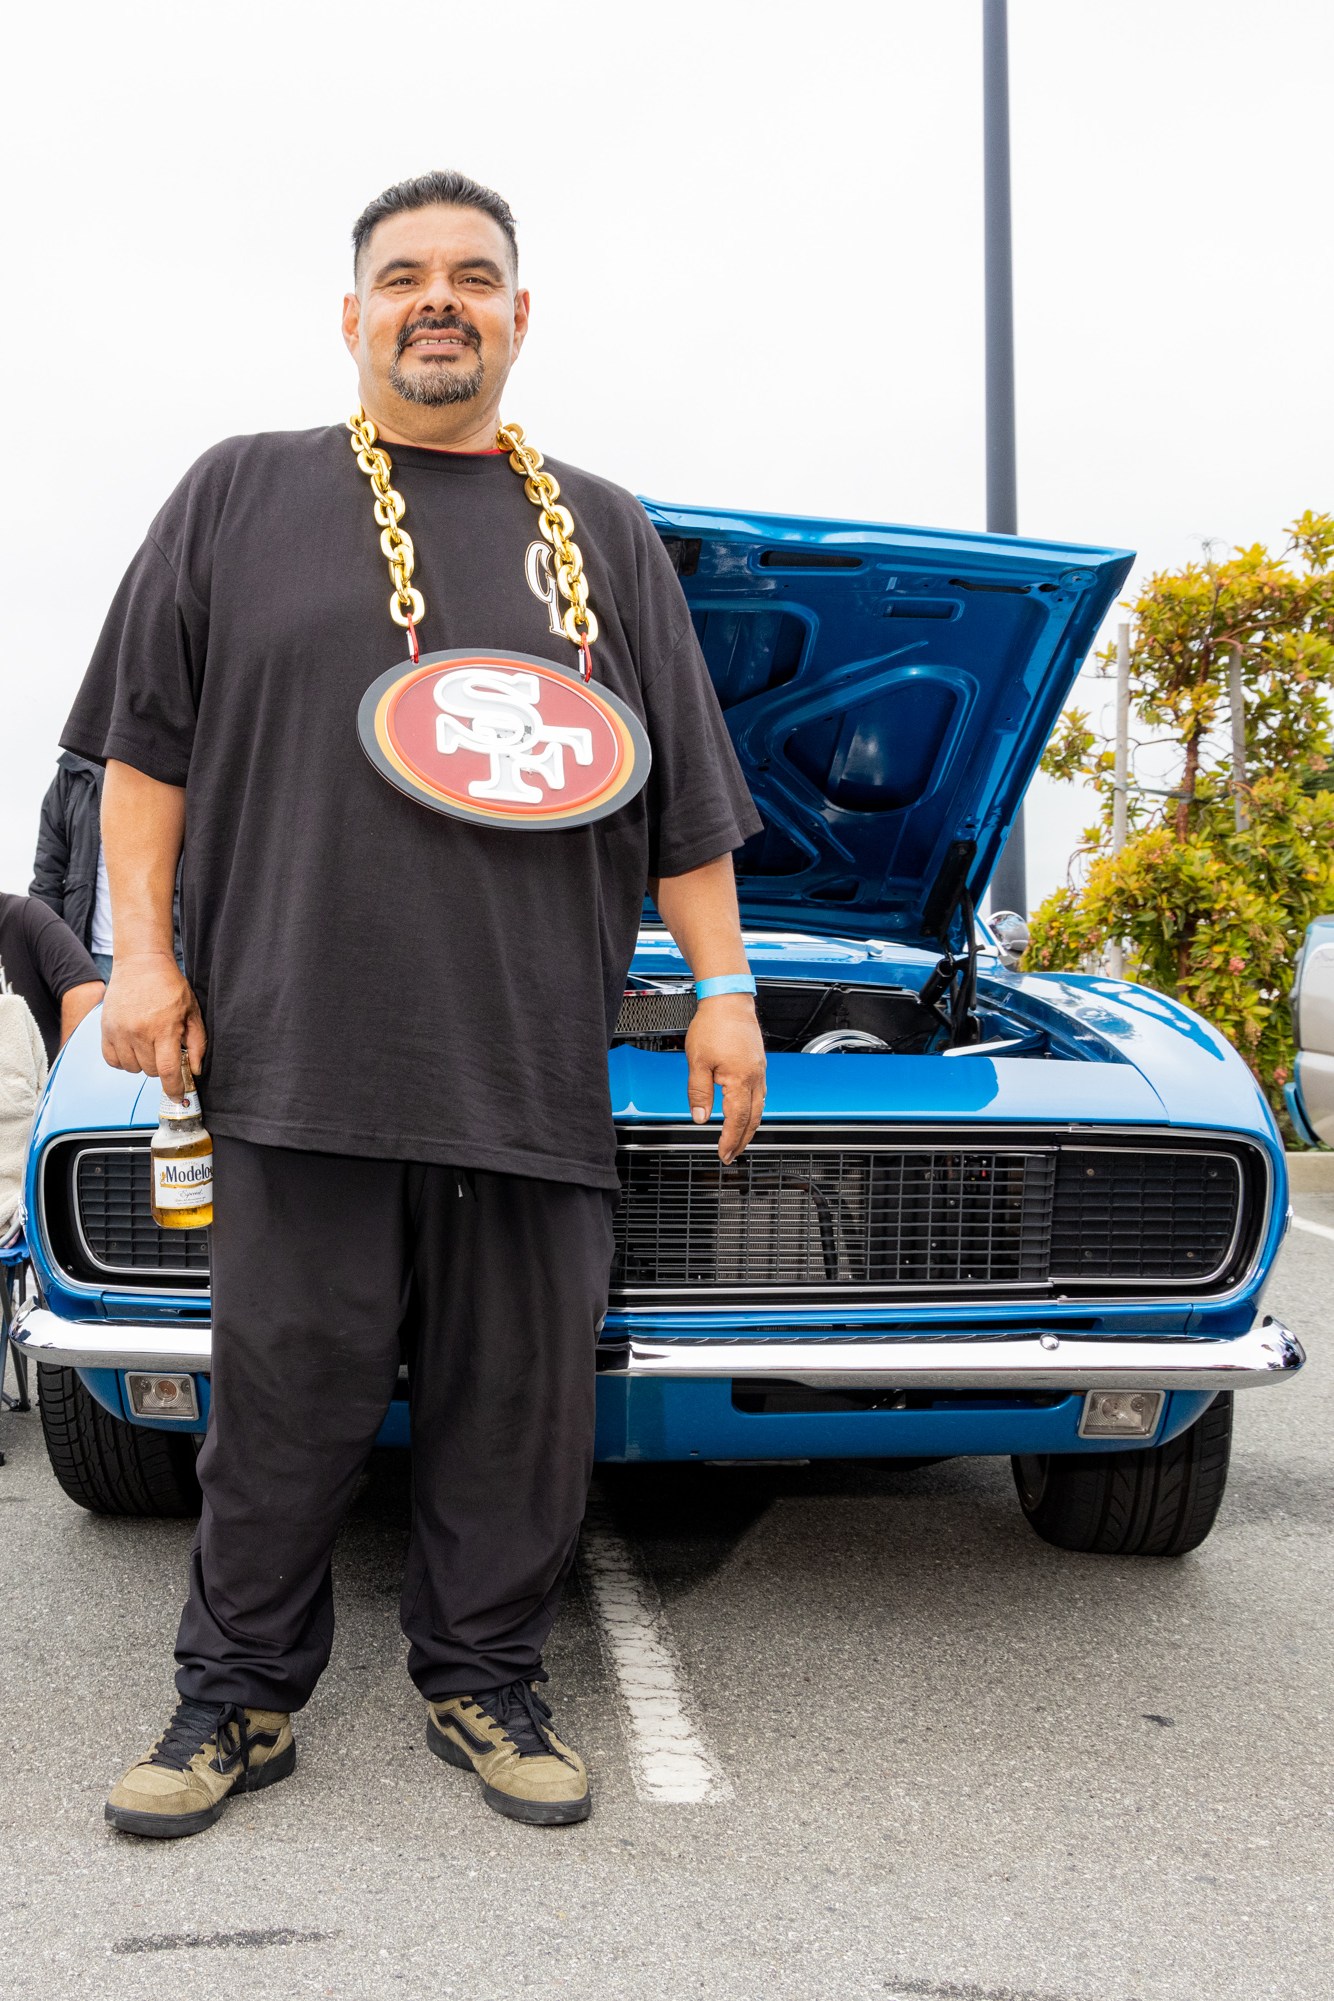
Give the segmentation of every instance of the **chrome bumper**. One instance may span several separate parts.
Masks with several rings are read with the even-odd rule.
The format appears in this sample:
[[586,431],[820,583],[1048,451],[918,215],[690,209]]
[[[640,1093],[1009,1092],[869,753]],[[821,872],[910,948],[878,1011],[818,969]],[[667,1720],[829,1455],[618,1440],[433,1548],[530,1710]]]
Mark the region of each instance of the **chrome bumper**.
[[913,1338],[888,1340],[835,1337],[820,1341],[780,1338],[765,1341],[683,1340],[655,1343],[640,1337],[598,1349],[599,1369],[641,1378],[769,1378],[816,1388],[870,1390],[900,1388],[983,1391],[1228,1390],[1287,1380],[1303,1367],[1306,1357],[1299,1340],[1277,1322],[1269,1317],[1245,1334],[1227,1339],[1069,1338],[1046,1334],[987,1339]]
[[[639,1336],[598,1345],[599,1373],[666,1380],[763,1377],[819,1388],[874,1389],[907,1388],[984,1391],[1229,1390],[1288,1380],[1307,1359],[1299,1341],[1279,1323],[1268,1317],[1246,1334],[1226,1339],[1076,1338],[1028,1334],[992,1339],[836,1337],[820,1340],[778,1337],[767,1340],[689,1339],[655,1341]],[[19,1350],[37,1360],[72,1367],[208,1372],[212,1330],[208,1323],[119,1325],[105,1322],[70,1322],[34,1305],[19,1315],[12,1337]]]
[[208,1373],[211,1357],[211,1327],[209,1322],[118,1324],[101,1321],[70,1321],[34,1304],[18,1310],[11,1338],[17,1350],[39,1362],[74,1368],[119,1368]]

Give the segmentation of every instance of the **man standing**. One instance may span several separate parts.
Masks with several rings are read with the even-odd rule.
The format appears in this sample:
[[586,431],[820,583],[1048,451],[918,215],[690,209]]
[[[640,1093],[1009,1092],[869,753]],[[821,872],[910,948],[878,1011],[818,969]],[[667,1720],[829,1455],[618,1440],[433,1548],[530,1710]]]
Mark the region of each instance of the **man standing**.
[[[764,1058],[736,909],[730,852],[758,829],[670,562],[638,503],[605,480],[542,462],[512,426],[500,438],[500,398],[529,323],[510,210],[500,197],[457,174],[431,174],[387,190],[359,218],[342,331],[358,370],[362,409],[352,427],[235,438],[204,454],[163,509],[121,587],[65,734],[66,747],[107,764],[102,817],[117,937],[103,1030],[107,1061],[178,1087],[181,1044],[201,1078],[216,1149],[211,1427],[198,1463],[204,1503],[177,1645],[179,1706],[163,1737],[110,1794],[108,1819],[140,1835],[192,1834],[217,1819],[231,1790],[268,1785],[293,1769],[291,1714],[309,1698],[332,1645],[330,1550],[407,1354],[413,1438],[414,1521],[400,1611],[433,1751],[479,1777],[489,1805],[530,1824],[572,1822],[590,1811],[585,1767],[553,1731],[540,1658],[574,1552],[592,1461],[595,1332],[606,1305],[616,1175],[605,1057],[648,885],[704,991],[688,1039],[691,1115],[702,1121],[722,1090],[724,1159],[747,1144],[762,1111]],[[182,911],[189,983],[172,958],[172,890],[183,841]]]

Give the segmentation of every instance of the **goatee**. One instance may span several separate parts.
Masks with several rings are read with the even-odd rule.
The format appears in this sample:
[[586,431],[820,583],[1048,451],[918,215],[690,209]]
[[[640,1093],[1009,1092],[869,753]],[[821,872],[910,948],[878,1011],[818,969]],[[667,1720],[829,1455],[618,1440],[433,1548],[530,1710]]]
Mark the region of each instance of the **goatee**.
[[403,370],[396,359],[389,372],[389,384],[403,400],[419,405],[439,406],[466,402],[475,398],[481,390],[484,372],[480,355],[471,370],[465,374],[450,364],[428,364],[420,370],[409,372]]
[[[484,371],[477,331],[471,324],[457,315],[447,314],[438,318],[422,319],[404,327],[399,336],[389,374],[390,385],[403,400],[424,406],[439,406],[466,402],[475,398],[482,387]],[[413,336],[422,331],[459,333],[478,350],[475,366],[466,374],[450,363],[426,363],[420,370],[409,373],[400,368],[402,358]]]

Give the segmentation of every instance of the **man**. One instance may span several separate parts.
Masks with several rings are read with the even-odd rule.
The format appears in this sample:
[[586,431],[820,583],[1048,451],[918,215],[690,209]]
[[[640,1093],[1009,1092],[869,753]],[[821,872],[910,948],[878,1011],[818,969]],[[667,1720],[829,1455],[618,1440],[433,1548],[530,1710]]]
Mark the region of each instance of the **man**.
[[104,985],[89,954],[67,924],[38,899],[0,891],[0,994],[18,994],[25,1000],[37,1024],[49,1064],[87,1014],[103,999]]
[[[595,1335],[607,1300],[615,1165],[605,1058],[648,884],[705,993],[687,1040],[691,1116],[703,1121],[722,1090],[724,1159],[743,1148],[761,1116],[764,1060],[737,914],[730,853],[757,828],[670,562],[637,502],[603,480],[560,466],[560,504],[497,445],[501,395],[529,324],[510,211],[500,197],[457,174],[432,174],[387,190],[358,220],[343,325],[367,421],[358,458],[344,427],[231,439],[200,459],[162,511],[120,589],[64,738],[69,749],[107,764],[102,816],[117,937],[103,1030],[106,1060],[177,1089],[185,1043],[215,1139],[212,1404],[199,1470],[204,1503],[177,1645],[179,1706],[165,1735],[110,1794],[108,1819],[144,1836],[194,1833],[216,1819],[231,1791],[286,1777],[295,1759],[290,1717],[309,1698],[332,1644],[330,1549],[407,1355],[413,1432],[414,1523],[400,1610],[432,1750],[480,1777],[488,1805],[534,1825],[582,1820],[590,1810],[586,1770],[553,1730],[540,1658],[573,1555],[592,1465]],[[403,779],[411,760],[378,687],[410,683],[425,619],[423,757],[454,770],[469,744],[491,743],[461,811],[432,811]],[[551,828],[513,824],[594,759],[595,721],[623,778],[641,729],[653,753],[648,781],[616,809]],[[189,984],[172,960],[171,898],[184,838],[182,906]],[[435,653],[472,661],[469,704],[449,701]],[[531,738],[543,676],[575,720]],[[599,700],[630,722],[590,716]]]
[[43,901],[66,922],[92,956],[99,978],[109,980],[113,950],[109,885],[100,831],[100,802],[104,775],[102,765],[65,751],[58,760],[56,774],[43,800],[30,895]]

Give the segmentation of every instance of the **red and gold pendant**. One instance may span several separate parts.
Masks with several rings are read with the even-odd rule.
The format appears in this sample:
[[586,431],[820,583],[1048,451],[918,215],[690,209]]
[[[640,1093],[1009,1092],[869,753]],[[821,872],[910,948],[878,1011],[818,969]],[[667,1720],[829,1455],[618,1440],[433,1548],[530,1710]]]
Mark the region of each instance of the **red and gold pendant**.
[[393,667],[370,684],[359,706],[358,731],[363,748],[379,772],[403,794],[440,813],[491,827],[547,830],[586,825],[614,812],[634,798],[649,778],[650,744],[640,719],[611,691],[541,658],[480,649],[437,652]]

